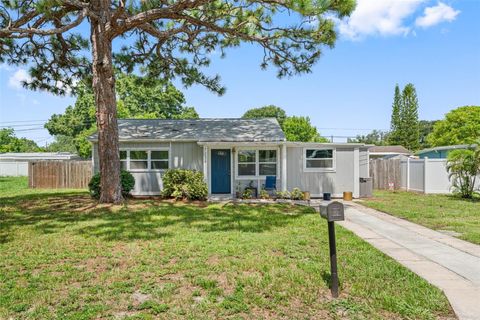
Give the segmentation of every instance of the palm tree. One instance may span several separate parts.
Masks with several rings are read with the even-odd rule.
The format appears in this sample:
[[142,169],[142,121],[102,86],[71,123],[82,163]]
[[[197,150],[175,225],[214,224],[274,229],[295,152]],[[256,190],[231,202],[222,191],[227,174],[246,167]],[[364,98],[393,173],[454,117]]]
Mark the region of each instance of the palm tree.
[[475,187],[477,176],[480,175],[480,142],[476,145],[472,145],[467,149],[451,151],[448,156],[447,163],[447,169],[449,173],[449,178],[452,182],[452,186],[455,190],[453,191],[457,193],[463,198],[471,199],[476,192]]

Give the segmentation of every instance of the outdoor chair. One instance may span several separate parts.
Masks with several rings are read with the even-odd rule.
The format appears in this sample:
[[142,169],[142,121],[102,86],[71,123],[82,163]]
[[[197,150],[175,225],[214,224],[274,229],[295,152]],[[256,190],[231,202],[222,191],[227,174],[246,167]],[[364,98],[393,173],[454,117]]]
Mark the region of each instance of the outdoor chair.
[[276,187],[276,176],[266,176],[266,178],[264,186],[264,190],[268,192],[271,195],[269,196],[273,196],[275,195]]

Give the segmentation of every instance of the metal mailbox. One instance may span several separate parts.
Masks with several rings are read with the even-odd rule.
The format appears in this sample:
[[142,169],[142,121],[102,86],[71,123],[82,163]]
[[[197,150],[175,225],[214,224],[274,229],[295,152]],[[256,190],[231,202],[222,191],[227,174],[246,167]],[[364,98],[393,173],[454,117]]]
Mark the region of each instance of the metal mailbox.
[[343,221],[344,219],[344,207],[343,203],[336,201],[329,201],[331,202],[322,203],[320,206],[320,213],[321,217],[325,218],[329,222],[339,221]]

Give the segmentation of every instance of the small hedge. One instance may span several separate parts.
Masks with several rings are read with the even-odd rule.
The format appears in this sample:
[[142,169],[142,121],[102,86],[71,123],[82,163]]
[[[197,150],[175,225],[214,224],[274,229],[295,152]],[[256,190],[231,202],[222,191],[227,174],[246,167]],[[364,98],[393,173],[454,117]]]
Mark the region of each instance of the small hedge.
[[[128,196],[130,191],[134,188],[135,180],[132,174],[128,171],[122,170],[120,175],[121,183],[122,195],[124,198]],[[91,179],[88,185],[90,194],[92,198],[99,199],[101,191],[101,184],[100,173],[96,173]]]
[[162,195],[167,198],[195,200],[206,200],[208,193],[208,189],[207,185],[204,181],[203,173],[195,170],[177,169],[171,169],[166,171],[162,178],[163,182],[163,188]]

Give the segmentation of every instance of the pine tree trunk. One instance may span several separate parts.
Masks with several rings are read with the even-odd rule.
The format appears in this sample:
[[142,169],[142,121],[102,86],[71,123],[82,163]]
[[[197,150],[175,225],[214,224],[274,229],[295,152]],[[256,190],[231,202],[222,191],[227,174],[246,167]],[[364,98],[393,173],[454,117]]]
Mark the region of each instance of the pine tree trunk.
[[92,9],[102,18],[97,21],[91,20],[91,38],[93,57],[93,91],[95,96],[96,108],[96,114],[98,134],[98,147],[101,183],[101,188],[100,203],[119,203],[123,200],[121,192],[120,181],[120,169],[116,104],[115,87],[115,82],[112,58],[112,40],[106,37],[105,26],[109,18],[109,0],[92,0],[91,5]]

